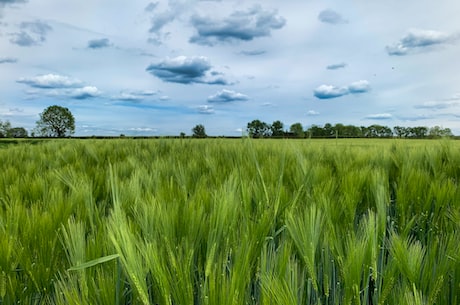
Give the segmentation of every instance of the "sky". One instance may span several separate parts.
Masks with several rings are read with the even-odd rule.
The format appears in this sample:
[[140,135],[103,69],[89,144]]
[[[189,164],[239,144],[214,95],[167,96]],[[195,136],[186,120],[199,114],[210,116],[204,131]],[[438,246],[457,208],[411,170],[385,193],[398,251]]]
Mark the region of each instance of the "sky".
[[456,0],[375,0],[302,0],[161,0],[152,2],[137,0],[97,0],[87,1],[65,0],[0,0],[0,121],[10,121],[13,127],[25,127],[30,133],[44,108],[53,105],[67,107],[76,118],[75,136],[149,135],[153,136],[191,134],[194,126],[203,124],[208,135],[239,136],[245,130],[248,122],[257,119],[270,123],[276,120],[283,122],[286,130],[292,124],[299,122],[304,126],[342,123],[363,126],[375,124],[390,126],[443,126],[460,135],[460,2]]

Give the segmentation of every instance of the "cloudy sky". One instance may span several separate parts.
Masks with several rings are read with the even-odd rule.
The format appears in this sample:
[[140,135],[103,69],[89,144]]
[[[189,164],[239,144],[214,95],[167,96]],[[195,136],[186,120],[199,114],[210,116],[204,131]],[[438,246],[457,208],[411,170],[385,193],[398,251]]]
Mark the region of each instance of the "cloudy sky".
[[61,0],[0,0],[0,121],[9,120],[13,125],[33,129],[39,114],[48,106],[57,104],[69,108],[76,118],[76,135],[178,135],[181,131],[189,135],[196,124],[204,124],[208,135],[239,135],[250,120],[259,119],[268,123],[281,119],[287,130],[292,123],[300,122],[305,126],[341,123],[367,126],[371,124],[413,126],[441,126],[451,128],[455,134],[460,134],[460,2],[456,0],[388,0],[382,1],[302,0],[160,0],[151,2],[139,0],[95,0],[89,1]]

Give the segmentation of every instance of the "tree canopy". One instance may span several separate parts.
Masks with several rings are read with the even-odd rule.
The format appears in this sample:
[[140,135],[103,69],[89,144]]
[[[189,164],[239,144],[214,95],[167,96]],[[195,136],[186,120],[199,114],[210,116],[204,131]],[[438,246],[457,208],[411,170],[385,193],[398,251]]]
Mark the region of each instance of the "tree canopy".
[[198,138],[206,138],[207,136],[204,125],[200,124],[199,124],[192,128],[193,137]]
[[74,117],[68,108],[63,107],[54,105],[45,109],[40,115],[40,119],[36,123],[36,127],[37,135],[41,136],[50,137],[64,137],[72,135],[75,131],[75,121]]

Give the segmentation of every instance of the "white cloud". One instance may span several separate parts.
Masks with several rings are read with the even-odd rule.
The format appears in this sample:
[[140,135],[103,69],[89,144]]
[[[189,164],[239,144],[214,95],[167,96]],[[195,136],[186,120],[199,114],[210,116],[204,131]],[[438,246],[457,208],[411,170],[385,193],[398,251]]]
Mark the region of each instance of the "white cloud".
[[21,78],[17,80],[18,83],[22,83],[30,86],[30,87],[46,89],[63,88],[67,88],[78,87],[82,85],[81,81],[77,79],[73,79],[66,76],[55,74],[47,74],[41,75],[35,77],[27,78]]
[[320,114],[319,112],[313,110],[309,110],[307,113],[308,116],[316,116]]
[[208,105],[201,105],[197,107],[199,113],[202,114],[213,114],[215,112],[213,107]]
[[208,97],[207,101],[211,103],[221,103],[239,101],[247,101],[249,97],[245,95],[231,90],[223,89],[215,94]]
[[423,51],[432,50],[436,46],[451,44],[456,42],[460,39],[458,34],[453,35],[438,31],[428,30],[412,29],[397,43],[387,46],[386,50],[389,55],[397,55],[401,56]]
[[366,116],[366,119],[382,120],[386,120],[391,119],[393,118],[392,114],[386,113],[381,113],[377,114],[371,114]]

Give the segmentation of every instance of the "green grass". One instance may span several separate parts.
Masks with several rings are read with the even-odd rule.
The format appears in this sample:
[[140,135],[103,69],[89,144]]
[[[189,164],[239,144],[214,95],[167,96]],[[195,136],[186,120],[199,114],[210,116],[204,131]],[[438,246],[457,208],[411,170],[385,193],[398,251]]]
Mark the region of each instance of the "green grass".
[[213,305],[262,304],[455,304],[460,302],[460,165],[459,142],[445,141],[340,139],[336,140],[164,139],[128,139],[94,140],[63,139],[36,142],[20,141],[0,144],[0,304],[202,304]]

